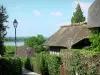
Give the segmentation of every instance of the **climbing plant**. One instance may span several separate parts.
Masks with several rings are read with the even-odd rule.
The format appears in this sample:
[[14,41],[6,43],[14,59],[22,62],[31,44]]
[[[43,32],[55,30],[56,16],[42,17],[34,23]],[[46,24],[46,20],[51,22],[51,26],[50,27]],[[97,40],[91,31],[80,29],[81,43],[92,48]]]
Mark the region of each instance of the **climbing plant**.
[[91,41],[91,46],[90,50],[99,51],[100,51],[100,28],[94,28],[90,29],[92,33],[90,37],[89,36],[90,43]]

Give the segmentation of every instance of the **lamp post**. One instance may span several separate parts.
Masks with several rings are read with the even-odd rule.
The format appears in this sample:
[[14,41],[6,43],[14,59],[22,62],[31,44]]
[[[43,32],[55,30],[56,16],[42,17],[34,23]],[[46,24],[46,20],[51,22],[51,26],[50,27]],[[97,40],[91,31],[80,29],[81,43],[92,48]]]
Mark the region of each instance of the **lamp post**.
[[16,54],[17,47],[16,44],[16,30],[18,23],[16,19],[15,19],[13,23],[13,25],[15,29],[15,56]]

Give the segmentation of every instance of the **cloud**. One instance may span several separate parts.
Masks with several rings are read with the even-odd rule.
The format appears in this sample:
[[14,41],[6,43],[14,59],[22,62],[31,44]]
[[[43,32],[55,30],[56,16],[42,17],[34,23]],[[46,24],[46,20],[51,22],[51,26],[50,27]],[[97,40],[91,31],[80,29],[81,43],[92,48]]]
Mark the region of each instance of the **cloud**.
[[62,13],[60,12],[50,12],[51,15],[56,16],[62,16]]
[[92,3],[88,2],[82,2],[74,1],[73,3],[75,7],[78,3],[80,4],[82,9],[84,10],[88,10],[88,9]]
[[36,15],[40,16],[40,12],[38,10],[34,10],[33,13]]

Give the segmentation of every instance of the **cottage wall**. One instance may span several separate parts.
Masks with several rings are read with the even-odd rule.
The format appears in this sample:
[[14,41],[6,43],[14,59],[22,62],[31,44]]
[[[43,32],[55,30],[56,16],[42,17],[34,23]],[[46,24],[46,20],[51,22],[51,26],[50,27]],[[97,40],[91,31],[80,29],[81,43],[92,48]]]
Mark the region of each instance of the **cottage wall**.
[[60,53],[61,48],[62,49],[66,49],[64,47],[60,47],[50,46],[49,49],[50,54],[54,54],[59,55]]

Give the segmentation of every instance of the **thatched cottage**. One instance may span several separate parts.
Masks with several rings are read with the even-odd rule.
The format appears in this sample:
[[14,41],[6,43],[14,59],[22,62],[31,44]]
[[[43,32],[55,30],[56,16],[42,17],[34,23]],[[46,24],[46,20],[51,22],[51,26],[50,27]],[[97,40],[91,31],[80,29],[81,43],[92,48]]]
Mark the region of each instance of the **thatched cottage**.
[[90,42],[88,38],[91,34],[91,30],[88,29],[99,28],[100,28],[100,0],[95,0],[89,8],[88,13],[88,20],[87,24],[79,25],[61,26],[61,28],[53,35],[44,43],[45,46],[49,46],[51,52],[58,52],[61,50],[59,49],[66,48],[70,49],[72,48],[76,48],[74,49],[79,48],[77,49],[82,48],[83,48],[87,46],[90,46]]
[[22,57],[24,57],[29,58],[34,56],[35,54],[35,50],[33,48],[26,46],[21,46],[17,48],[16,52],[17,56]]
[[64,48],[65,50],[65,48],[72,49],[70,48],[77,49],[81,49],[87,46],[90,46],[90,43],[88,37],[89,37],[91,33],[89,29],[87,28],[86,24],[81,25],[77,24],[73,25],[67,25],[61,26],[59,30],[46,41],[43,45],[48,46],[49,46],[50,52],[56,53],[61,51],[59,50]]
[[100,0],[95,0],[89,8],[88,13],[88,25],[87,23],[88,28],[93,28],[100,27]]

